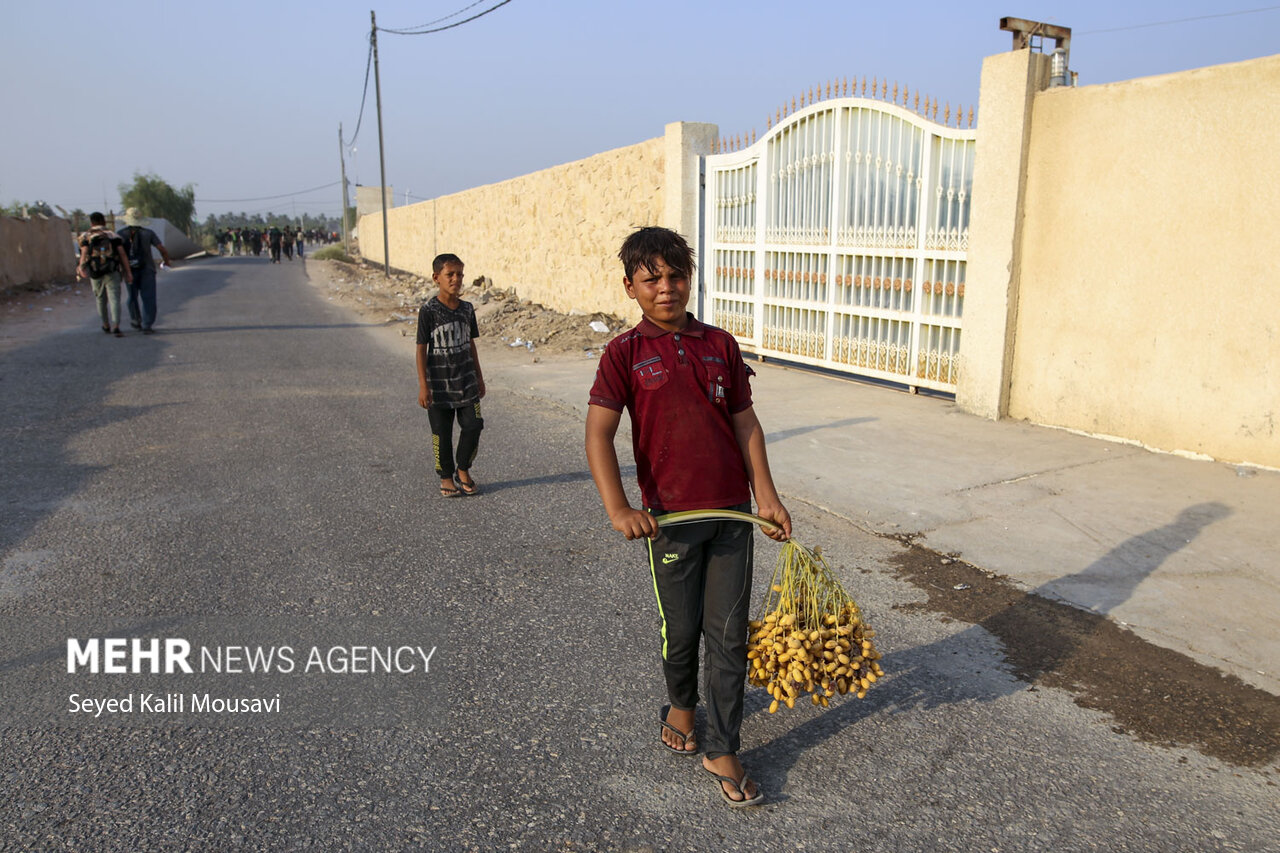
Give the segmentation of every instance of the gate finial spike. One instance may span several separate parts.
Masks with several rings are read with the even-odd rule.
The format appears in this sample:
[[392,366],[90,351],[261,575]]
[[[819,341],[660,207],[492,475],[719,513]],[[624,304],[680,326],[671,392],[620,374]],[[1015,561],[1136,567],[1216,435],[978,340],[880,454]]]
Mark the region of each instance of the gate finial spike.
[[895,81],[893,89],[893,102],[896,106],[898,100],[899,94],[899,85],[897,81]]
[[[831,99],[832,85],[830,79],[827,84],[826,95],[827,99]],[[837,90],[838,93],[838,87]]]
[[944,125],[949,125],[951,117],[951,106],[948,101],[946,105],[944,113]]
[[842,87],[843,96],[847,97],[849,93],[848,78],[846,75],[843,79],[843,89]]
[[968,115],[968,127],[971,128],[974,126],[974,109],[971,104]]
[[872,81],[872,97],[874,98],[878,97],[878,78],[873,76]]
[[791,103],[791,111],[793,114],[796,110],[796,98],[793,96]]
[[915,112],[919,113],[920,95],[917,90],[914,97],[914,108]]
[[861,93],[864,98],[866,95],[866,89],[867,87],[865,74],[862,79],[861,89]]

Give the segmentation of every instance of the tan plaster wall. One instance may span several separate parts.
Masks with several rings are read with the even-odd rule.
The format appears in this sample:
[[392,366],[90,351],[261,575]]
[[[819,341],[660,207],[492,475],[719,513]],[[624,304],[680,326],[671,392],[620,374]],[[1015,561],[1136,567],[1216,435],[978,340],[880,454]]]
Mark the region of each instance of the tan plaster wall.
[[[634,227],[664,223],[664,138],[660,137],[538,172],[389,211],[389,254],[392,267],[430,277],[432,259],[441,252],[452,252],[464,260],[467,282],[484,275],[501,288],[514,288],[520,296],[563,312],[607,312],[633,322],[641,316],[622,288],[622,267],[616,256],[621,242]],[[370,262],[383,263],[381,213],[360,217],[361,254]]]
[[1100,86],[1046,90],[1035,96],[1025,195],[1020,277],[1008,414],[1012,417],[1136,441],[1150,447],[1280,468],[1280,307],[1275,272],[1280,196],[1277,168],[1280,135],[1280,55],[1252,61]]
[[71,280],[75,273],[76,253],[74,240],[68,221],[55,217],[48,218],[37,215],[30,219],[23,219],[0,216],[0,288],[19,285],[43,283],[60,279]]
[[957,401],[966,411],[996,420],[1007,411],[1013,344],[1012,326],[1017,314],[1018,285],[1021,269],[1021,219],[1019,212],[1026,190],[1026,167],[1031,129],[1030,117],[1035,95],[1049,80],[1049,56],[1029,50],[1017,50],[991,56],[983,61],[980,89],[981,122],[976,147],[969,246],[965,278],[968,286],[965,299]]

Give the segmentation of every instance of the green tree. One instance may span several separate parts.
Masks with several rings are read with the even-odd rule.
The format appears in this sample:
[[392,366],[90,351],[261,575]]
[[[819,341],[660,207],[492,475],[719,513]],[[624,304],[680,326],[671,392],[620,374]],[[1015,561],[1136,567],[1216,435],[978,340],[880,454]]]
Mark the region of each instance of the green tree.
[[123,208],[137,207],[144,216],[163,218],[185,233],[191,234],[195,210],[195,193],[193,184],[188,184],[180,189],[174,188],[157,175],[135,173],[133,183],[119,186]]

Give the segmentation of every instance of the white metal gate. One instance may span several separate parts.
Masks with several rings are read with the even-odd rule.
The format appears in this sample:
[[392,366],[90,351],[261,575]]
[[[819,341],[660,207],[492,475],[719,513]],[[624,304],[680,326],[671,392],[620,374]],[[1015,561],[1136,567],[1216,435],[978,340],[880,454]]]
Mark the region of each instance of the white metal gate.
[[955,392],[957,377],[976,130],[947,128],[896,104],[850,96],[814,104],[793,114],[745,150],[706,156],[704,168],[701,307],[710,322],[735,334],[744,350],[919,387]]

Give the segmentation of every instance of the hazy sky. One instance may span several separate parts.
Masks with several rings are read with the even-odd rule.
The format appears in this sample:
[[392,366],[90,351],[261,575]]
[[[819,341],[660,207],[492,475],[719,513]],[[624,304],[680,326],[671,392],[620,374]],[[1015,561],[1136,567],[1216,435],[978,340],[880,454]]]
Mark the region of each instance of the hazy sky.
[[[766,117],[791,98],[832,79],[872,76],[896,81],[946,103],[976,106],[982,58],[1010,49],[1011,36],[997,27],[1007,14],[1072,27],[1071,66],[1085,86],[1280,53],[1280,5],[1258,0],[883,2],[847,0],[646,0],[511,0],[488,15],[436,35],[378,34],[387,178],[402,203],[501,180],[660,136],[666,123],[682,120],[716,123],[724,136],[766,130]],[[340,208],[338,124],[349,142],[357,129],[368,56],[371,7],[353,3],[219,0],[204,3],[32,0],[0,0],[4,22],[0,32],[0,203],[41,199],[70,209],[119,209],[118,185],[139,171],[196,188],[197,217],[229,211],[337,214]],[[394,1],[374,5],[380,28],[413,28],[465,9],[473,0]],[[379,184],[377,134],[372,74],[366,106],[347,170],[352,183]],[[449,24],[502,2],[481,0]],[[1259,92],[1260,103],[1276,103],[1277,92]]]

